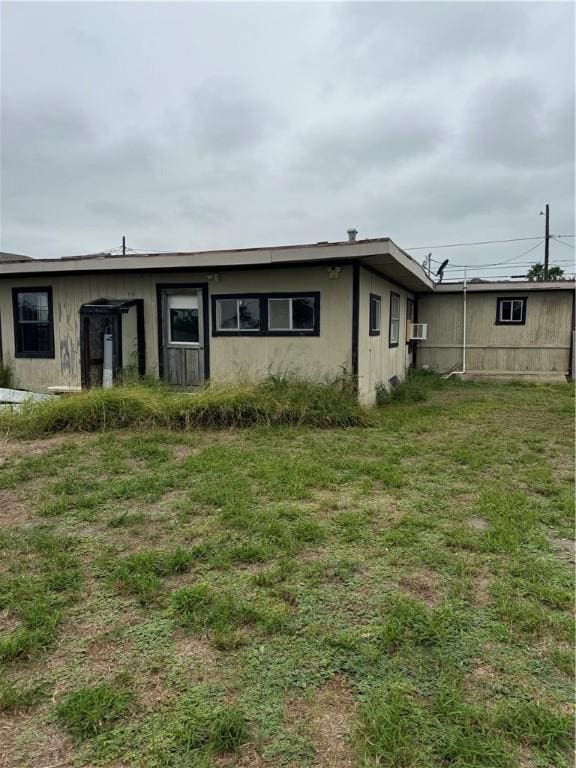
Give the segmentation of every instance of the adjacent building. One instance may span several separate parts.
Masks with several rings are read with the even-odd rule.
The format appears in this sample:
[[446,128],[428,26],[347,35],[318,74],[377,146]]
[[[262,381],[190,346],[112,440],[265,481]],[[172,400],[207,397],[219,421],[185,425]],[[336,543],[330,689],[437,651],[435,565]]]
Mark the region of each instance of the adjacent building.
[[379,386],[389,387],[404,378],[410,366],[424,366],[441,372],[563,378],[569,374],[573,342],[574,283],[435,285],[421,265],[387,238],[280,247],[203,252],[112,256],[108,254],[51,260],[7,260],[0,262],[0,334],[2,360],[11,367],[18,387],[38,391],[62,391],[100,385],[109,367],[114,378],[149,374],[181,387],[196,387],[211,379],[220,381],[253,380],[272,374],[291,373],[312,379],[332,381],[352,376],[363,403],[374,403]]

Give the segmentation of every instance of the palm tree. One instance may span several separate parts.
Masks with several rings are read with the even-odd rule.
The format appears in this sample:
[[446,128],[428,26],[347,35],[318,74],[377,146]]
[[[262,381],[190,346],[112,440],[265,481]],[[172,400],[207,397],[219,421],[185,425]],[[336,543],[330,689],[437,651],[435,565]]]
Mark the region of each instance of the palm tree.
[[[529,281],[545,281],[545,272],[544,265],[537,261],[528,271],[527,276]],[[553,266],[548,269],[548,280],[554,281],[563,279],[564,272],[559,266]]]

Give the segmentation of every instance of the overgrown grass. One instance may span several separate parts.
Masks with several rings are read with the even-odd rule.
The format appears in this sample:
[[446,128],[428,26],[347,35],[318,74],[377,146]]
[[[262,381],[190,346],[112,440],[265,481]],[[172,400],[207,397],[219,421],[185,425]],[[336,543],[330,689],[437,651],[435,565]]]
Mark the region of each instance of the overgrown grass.
[[14,388],[14,381],[12,369],[8,364],[0,362],[0,388]]
[[0,707],[4,708],[3,757],[7,765],[65,762],[81,766],[196,768],[267,764],[272,768],[311,768],[315,765],[362,768],[570,768],[574,662],[573,639],[573,403],[571,387],[443,382],[423,402],[393,401],[371,413],[372,426],[340,430],[262,423],[245,430],[130,429],[77,434],[32,445],[7,442],[0,470],[0,582]]
[[17,412],[0,412],[0,433],[26,438],[30,438],[60,431],[79,432],[114,429],[124,427],[166,427],[176,429],[212,428],[259,425],[307,425],[321,427],[347,427],[369,424],[369,415],[359,404],[352,389],[339,382],[322,384],[295,379],[271,379],[259,384],[241,384],[237,386],[210,385],[194,393],[177,392],[161,387],[137,386],[119,386],[108,389],[97,388],[69,396],[42,402],[28,402]]
[[391,388],[383,384],[377,386],[377,405],[384,405],[394,402],[411,403],[422,402],[428,399],[432,391],[439,389],[444,386],[449,386],[449,380],[443,380],[441,376],[435,372],[426,370],[413,368],[409,370],[406,380]]

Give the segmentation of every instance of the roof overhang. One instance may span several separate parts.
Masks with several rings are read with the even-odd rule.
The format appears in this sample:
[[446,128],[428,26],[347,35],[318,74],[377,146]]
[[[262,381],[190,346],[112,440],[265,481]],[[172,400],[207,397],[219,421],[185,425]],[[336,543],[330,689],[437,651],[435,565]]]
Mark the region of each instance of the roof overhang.
[[341,264],[358,262],[411,291],[418,292],[432,290],[433,284],[420,264],[399,248],[388,237],[350,242],[323,243],[304,245],[222,251],[186,252],[116,256],[98,254],[94,256],[57,259],[39,259],[31,262],[0,264],[0,277],[53,276],[62,274],[105,273],[120,271],[126,273],[180,271],[206,271],[336,263]]
[[[467,293],[484,293],[488,292],[509,293],[527,293],[538,291],[575,291],[576,282],[571,280],[553,281],[526,281],[489,282],[467,282],[466,287]],[[449,283],[436,285],[433,292],[437,294],[444,293],[461,293],[464,289],[464,283]]]

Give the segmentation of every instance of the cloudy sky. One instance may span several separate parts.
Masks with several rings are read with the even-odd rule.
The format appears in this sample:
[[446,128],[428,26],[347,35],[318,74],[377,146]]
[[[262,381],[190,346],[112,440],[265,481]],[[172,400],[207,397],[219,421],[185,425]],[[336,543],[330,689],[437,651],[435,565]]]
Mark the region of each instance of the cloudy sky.
[[[255,246],[345,239],[347,227],[356,226],[360,237],[390,236],[402,247],[537,236],[543,232],[542,206],[551,203],[551,233],[574,235],[574,5],[560,2],[245,3],[69,2],[3,2],[2,11],[1,127],[2,131],[1,249],[41,258],[107,250],[118,246],[124,233],[133,249],[166,251]],[[513,258],[536,244],[536,251],[517,260],[518,266],[544,254],[536,240],[481,247],[432,249],[435,260],[449,257],[454,264],[486,264]],[[571,260],[575,250],[552,243],[553,259]],[[493,275],[523,272],[513,264]],[[411,252],[424,259],[426,249]]]

